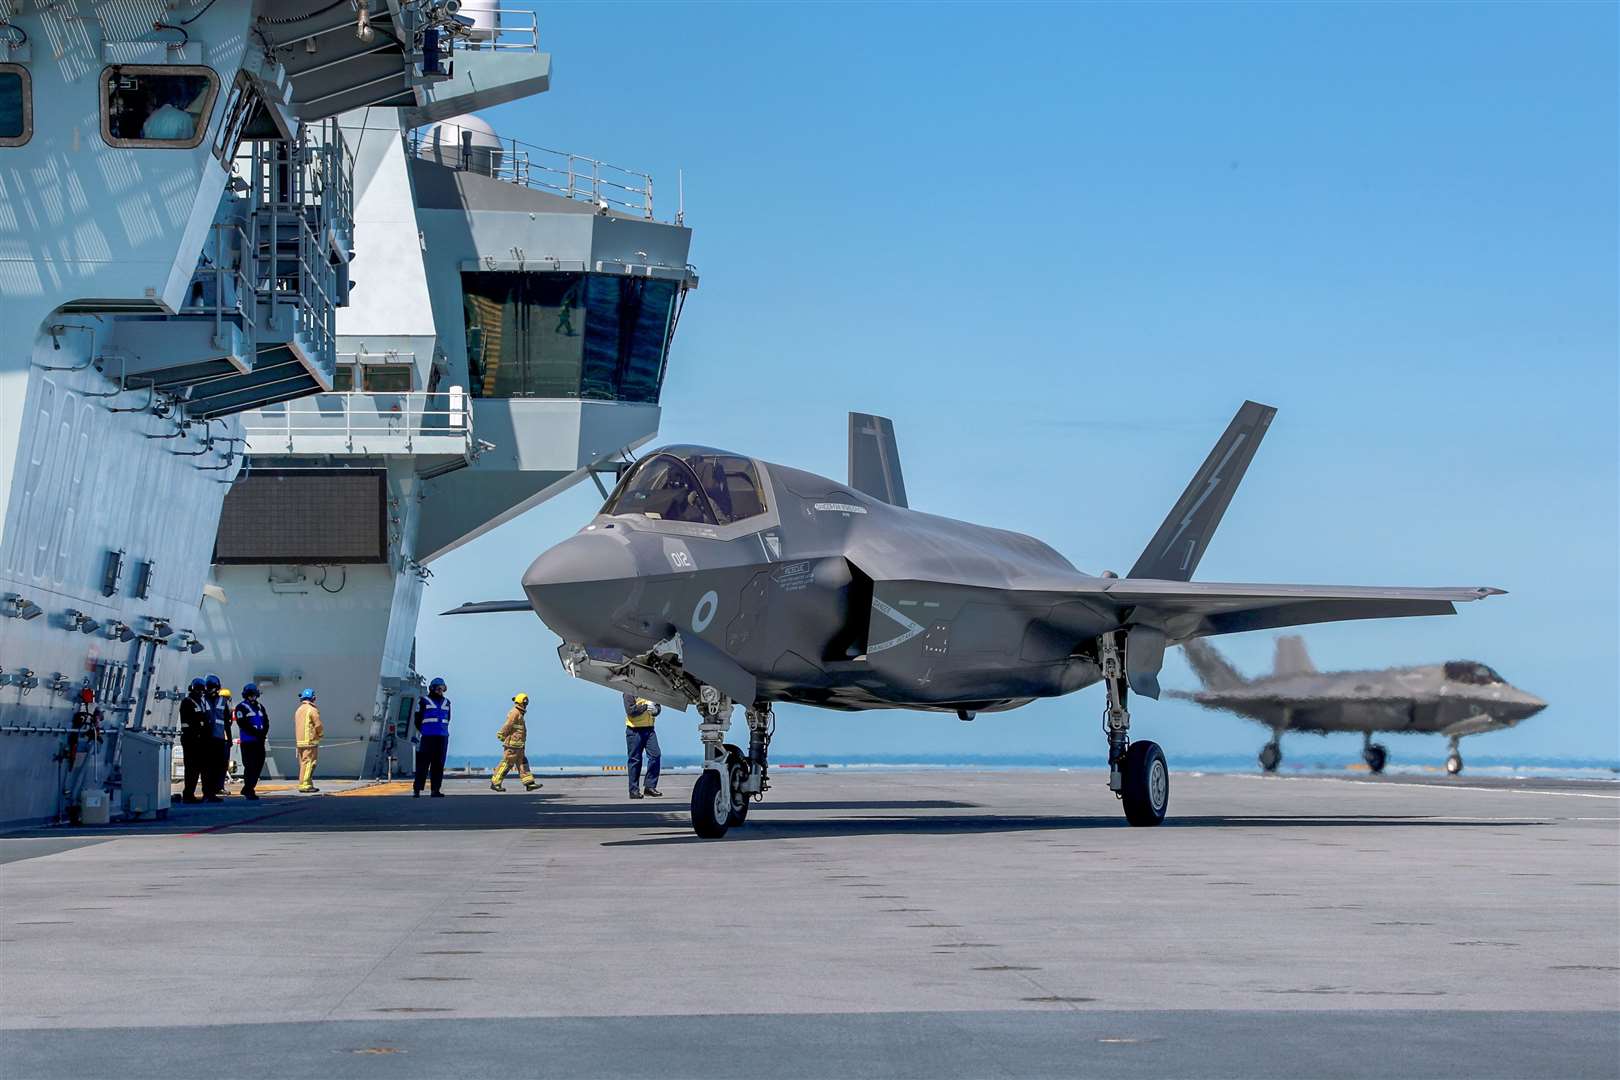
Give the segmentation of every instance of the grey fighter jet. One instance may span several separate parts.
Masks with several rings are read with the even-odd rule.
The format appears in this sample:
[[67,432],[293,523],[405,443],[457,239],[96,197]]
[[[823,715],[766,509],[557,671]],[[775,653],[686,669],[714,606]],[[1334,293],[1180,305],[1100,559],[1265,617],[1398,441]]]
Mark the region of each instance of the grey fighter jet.
[[[1169,769],[1157,744],[1129,739],[1128,691],[1155,698],[1166,647],[1203,636],[1329,621],[1454,613],[1454,604],[1502,591],[1488,588],[1422,588],[1194,583],[1190,579],[1276,411],[1250,401],[1243,405],[1127,576],[1083,573],[1047,544],[1028,536],[909,509],[891,422],[852,413],[847,482],[721,450],[679,445],[648,453],[625,471],[601,510],[582,530],[540,555],[522,577],[525,599],[465,605],[447,614],[533,610],[563,641],[558,654],[570,674],[678,709],[696,705],[706,765],[691,798],[693,827],[700,836],[717,837],[745,820],[751,800],[766,793],[773,704],[787,702],[844,710],[919,709],[971,717],[1104,683],[1110,784],[1132,825],[1160,824],[1168,806]],[[749,734],[747,750],[725,741],[734,703],[743,705]],[[1111,466],[1103,484],[1141,481]]]
[[1369,671],[1318,673],[1301,637],[1289,635],[1278,637],[1272,675],[1246,679],[1208,641],[1192,640],[1182,647],[1204,690],[1198,692],[1171,691],[1171,696],[1193,700],[1206,707],[1236,713],[1272,728],[1274,737],[1260,750],[1259,763],[1266,772],[1276,771],[1281,762],[1280,738],[1285,731],[1363,733],[1363,759],[1373,773],[1382,773],[1387,761],[1387,748],[1371,740],[1374,733],[1437,733],[1449,738],[1448,774],[1460,774],[1463,764],[1458,742],[1464,736],[1508,728],[1546,708],[1546,702],[1509,684],[1489,666],[1471,660],[1455,660],[1440,664]]

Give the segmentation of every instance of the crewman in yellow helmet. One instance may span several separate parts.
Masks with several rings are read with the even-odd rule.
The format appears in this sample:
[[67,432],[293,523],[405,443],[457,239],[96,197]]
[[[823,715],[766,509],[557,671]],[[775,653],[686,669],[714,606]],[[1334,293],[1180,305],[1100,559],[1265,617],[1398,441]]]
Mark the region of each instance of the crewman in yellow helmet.
[[304,688],[300,694],[300,703],[294,715],[295,738],[299,765],[299,793],[313,793],[320,790],[313,785],[313,774],[318,758],[318,748],[324,731],[316,701],[316,692],[311,688]]
[[520,691],[512,699],[513,705],[497,735],[504,748],[503,760],[496,769],[491,784],[491,789],[498,792],[503,791],[502,781],[514,767],[519,769],[522,782],[526,790],[534,790],[542,785],[536,781],[529,767],[525,751],[526,743],[526,711],[529,701],[529,694]]

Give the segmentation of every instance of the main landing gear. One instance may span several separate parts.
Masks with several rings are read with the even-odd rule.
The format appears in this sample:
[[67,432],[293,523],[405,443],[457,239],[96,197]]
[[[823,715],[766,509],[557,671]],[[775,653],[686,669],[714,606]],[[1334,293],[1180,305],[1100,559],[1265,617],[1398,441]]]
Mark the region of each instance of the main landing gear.
[[1456,775],[1460,774],[1464,766],[1463,760],[1460,754],[1459,738],[1454,736],[1450,738],[1449,753],[1445,763],[1446,772],[1450,775]]
[[745,824],[751,799],[763,796],[768,787],[768,750],[774,724],[769,705],[757,705],[744,710],[750,735],[748,751],[724,741],[730,722],[733,703],[712,687],[703,686],[698,707],[700,717],[699,732],[704,751],[704,769],[694,786],[691,801],[691,819],[694,832],[704,839],[722,838],[729,829]]
[[1258,761],[1262,769],[1268,773],[1275,773],[1282,762],[1282,755],[1278,738],[1273,738],[1273,740],[1264,745],[1258,755]]
[[1100,640],[1099,656],[1107,697],[1105,728],[1109,749],[1109,786],[1121,800],[1127,821],[1131,826],[1156,826],[1163,822],[1168,807],[1169,771],[1165,757],[1158,745],[1150,741],[1130,742],[1129,733],[1130,718],[1127,703],[1128,687],[1125,668],[1126,634],[1121,630],[1104,635]]
[[1387,749],[1383,745],[1372,742],[1372,736],[1370,732],[1364,734],[1363,760],[1373,774],[1380,774],[1384,771],[1387,761]]

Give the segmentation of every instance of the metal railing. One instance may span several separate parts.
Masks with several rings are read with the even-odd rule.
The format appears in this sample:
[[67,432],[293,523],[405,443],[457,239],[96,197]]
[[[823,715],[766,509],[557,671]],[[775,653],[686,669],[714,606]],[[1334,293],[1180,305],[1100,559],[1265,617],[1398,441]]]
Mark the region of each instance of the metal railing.
[[474,25],[464,33],[455,35],[452,48],[456,50],[477,51],[482,50],[538,52],[538,27],[537,14],[532,10],[470,4],[464,4],[459,11],[460,15],[474,20]]
[[651,175],[572,153],[505,138],[445,121],[414,131],[408,135],[410,152],[416,157],[460,170],[479,173],[496,179],[654,221],[654,184]]
[[230,220],[213,223],[183,306],[178,309],[178,314],[211,316],[215,325],[215,341],[223,341],[225,320],[230,317],[251,340],[255,318],[255,305],[249,300],[254,294],[252,271],[255,246],[252,235],[256,223],[251,216],[244,221]]
[[346,451],[470,453],[474,445],[472,398],[454,386],[447,392],[354,392],[318,394],[258,409],[243,416],[243,430],[252,453],[330,452],[330,443],[341,442]]
[[328,120],[307,130],[299,143],[254,142],[238,160],[238,169],[246,174],[248,203],[253,209],[253,249],[255,253],[255,291],[258,302],[269,306],[272,323],[278,306],[293,308],[293,331],[315,353],[318,364],[330,378],[335,364],[335,309],[337,301],[337,272],[334,260],[344,255],[337,250],[352,230],[353,196],[352,162],[336,120]]

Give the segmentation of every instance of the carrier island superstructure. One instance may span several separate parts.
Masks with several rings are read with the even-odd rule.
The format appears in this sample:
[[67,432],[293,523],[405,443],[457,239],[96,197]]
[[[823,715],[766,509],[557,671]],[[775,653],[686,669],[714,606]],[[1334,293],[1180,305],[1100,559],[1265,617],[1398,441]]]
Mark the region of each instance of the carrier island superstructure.
[[[417,682],[410,643],[430,560],[623,456],[655,433],[663,368],[680,303],[697,280],[687,265],[688,230],[653,220],[650,178],[499,138],[467,113],[546,90],[551,74],[532,12],[404,0],[0,3],[0,671],[0,824],[61,818],[83,807],[138,816],[167,810],[175,702],[191,674],[217,670],[232,686],[257,677],[285,737],[299,681],[320,681],[330,747],[322,762],[351,775],[381,766],[395,736],[394,709]],[[103,716],[103,741],[75,737],[75,701],[89,687]]]

